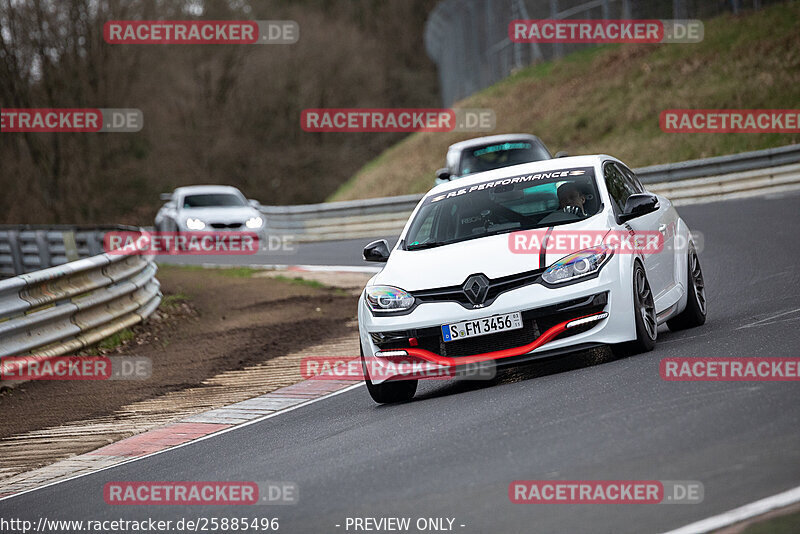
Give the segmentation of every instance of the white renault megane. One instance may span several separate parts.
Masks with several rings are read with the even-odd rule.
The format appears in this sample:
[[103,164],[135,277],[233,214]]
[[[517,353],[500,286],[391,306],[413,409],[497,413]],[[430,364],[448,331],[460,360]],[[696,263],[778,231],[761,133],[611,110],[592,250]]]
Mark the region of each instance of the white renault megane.
[[369,244],[364,250],[364,260],[386,262],[385,267],[369,281],[358,302],[359,330],[366,385],[374,401],[381,403],[409,400],[416,391],[418,379],[432,369],[448,377],[476,365],[503,366],[607,344],[628,354],[653,350],[659,324],[665,323],[673,330],[704,324],[706,315],[704,283],[693,236],[668,199],[646,191],[633,172],[619,160],[605,154],[548,160],[489,171],[433,188],[417,205],[392,252],[384,239]]

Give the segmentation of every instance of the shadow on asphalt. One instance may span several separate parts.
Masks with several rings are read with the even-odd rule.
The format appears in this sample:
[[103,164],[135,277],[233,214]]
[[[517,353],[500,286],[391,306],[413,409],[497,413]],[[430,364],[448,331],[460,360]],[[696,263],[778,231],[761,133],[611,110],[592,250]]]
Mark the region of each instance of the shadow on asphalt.
[[[381,405],[377,408],[388,408],[399,405],[427,400],[494,387],[499,385],[519,382],[576,370],[641,355],[621,354],[617,355],[607,346],[552,357],[510,367],[501,368],[493,378],[485,380],[467,379],[462,378],[445,381],[433,380],[421,380],[415,396],[410,401],[393,404]],[[659,325],[657,348],[659,343],[680,341],[687,336],[686,331],[672,332],[664,325]]]
[[[499,369],[495,377],[488,380],[480,380],[458,379],[447,382],[436,388],[418,392],[411,402],[415,402],[488,388],[503,384],[514,383],[575,370],[602,364],[624,358],[626,356],[615,356],[609,347],[601,347],[535,361],[517,366]],[[434,383],[433,380],[421,381],[420,388],[425,383]]]

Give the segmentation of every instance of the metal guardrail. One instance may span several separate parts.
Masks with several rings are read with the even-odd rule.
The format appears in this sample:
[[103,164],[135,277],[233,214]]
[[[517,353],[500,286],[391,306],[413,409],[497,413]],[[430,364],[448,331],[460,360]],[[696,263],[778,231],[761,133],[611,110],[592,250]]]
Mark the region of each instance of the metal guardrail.
[[0,278],[27,273],[98,255],[103,253],[103,237],[107,231],[138,231],[138,227],[117,225],[87,227],[70,225],[51,226],[35,225],[0,225]]
[[[690,202],[694,199],[706,199],[719,195],[728,195],[741,191],[772,187],[783,187],[800,182],[800,170],[793,164],[800,163],[800,144],[776,148],[634,169],[636,173],[649,190],[669,196],[677,204]],[[306,242],[373,237],[396,234],[401,231],[408,217],[423,194],[293,206],[261,206],[266,217],[268,233],[292,234],[297,242]]]
[[151,256],[139,256],[113,255],[104,253],[0,281],[0,357],[32,354],[43,359],[72,352],[96,343],[105,338],[148,317],[159,306],[161,299],[160,285],[155,276],[157,268]]
[[684,162],[664,164],[635,169],[637,175],[643,183],[648,184],[658,182],[666,182],[734,173],[758,169],[763,169],[800,162],[800,143],[781,147],[708,158],[684,161]]
[[325,240],[346,239],[353,237],[365,237],[397,232],[402,228],[411,213],[423,195],[422,194],[400,196],[293,206],[262,206],[261,210],[265,215],[267,232],[273,234],[291,234],[300,242],[309,242]]

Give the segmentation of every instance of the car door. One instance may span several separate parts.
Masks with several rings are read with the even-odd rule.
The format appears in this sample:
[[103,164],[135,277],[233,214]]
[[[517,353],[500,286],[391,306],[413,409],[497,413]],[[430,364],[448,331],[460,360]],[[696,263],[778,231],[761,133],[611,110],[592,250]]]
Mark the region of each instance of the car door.
[[[612,200],[612,207],[617,218],[622,212],[628,197],[633,194],[645,192],[638,180],[631,180],[622,170],[622,166],[613,161],[606,161],[603,168],[606,185]],[[671,265],[665,247],[660,252],[640,255],[641,256],[656,303],[657,312],[662,311],[659,307],[658,299],[665,294],[671,285],[670,280]],[[657,231],[663,216],[663,203],[659,201],[659,209],[655,211],[619,224],[622,228],[644,240],[647,239],[648,232]]]
[[163,210],[164,228],[165,231],[178,231],[179,229],[178,219],[179,205],[178,203],[180,199],[178,197],[174,197],[161,209]]
[[[677,262],[676,256],[682,254],[677,248],[676,237],[679,216],[669,199],[658,194],[659,201],[658,218],[658,225],[656,229],[660,232],[663,240],[662,259],[660,263],[664,269],[666,291],[669,291],[675,287],[678,281]],[[639,192],[647,192],[633,171],[624,165],[617,163],[618,167]],[[671,302],[665,304],[671,305]]]

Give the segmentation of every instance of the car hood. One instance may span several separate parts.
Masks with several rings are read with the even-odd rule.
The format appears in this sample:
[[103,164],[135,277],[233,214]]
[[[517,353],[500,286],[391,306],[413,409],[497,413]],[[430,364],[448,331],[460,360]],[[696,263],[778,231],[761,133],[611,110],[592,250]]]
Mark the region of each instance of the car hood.
[[182,219],[190,217],[197,218],[208,223],[243,223],[249,218],[261,215],[258,211],[251,207],[244,206],[240,207],[214,207],[183,209],[179,212]]
[[[372,279],[371,285],[391,285],[410,291],[460,285],[472,274],[482,273],[492,279],[545,267],[568,254],[577,252],[580,248],[566,250],[561,249],[553,253],[547,252],[544,264],[540,266],[540,254],[535,250],[530,253],[513,253],[509,245],[515,234],[510,233],[475,239],[434,248],[411,251],[394,249],[384,269]],[[585,220],[553,227],[559,231],[584,231],[597,232],[600,236],[610,230],[606,214],[601,213]],[[536,229],[542,236],[547,229]]]

